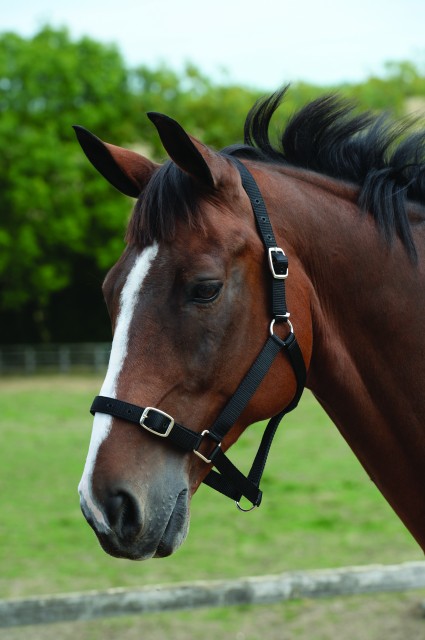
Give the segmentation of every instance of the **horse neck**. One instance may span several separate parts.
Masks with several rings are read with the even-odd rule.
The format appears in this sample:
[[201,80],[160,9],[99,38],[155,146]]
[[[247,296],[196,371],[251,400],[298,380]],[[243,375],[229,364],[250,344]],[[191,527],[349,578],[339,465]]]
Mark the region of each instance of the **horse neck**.
[[[310,284],[313,337],[313,347],[308,379],[308,385],[339,429],[373,480],[418,542],[425,550],[425,494],[423,490],[423,471],[425,464],[425,404],[423,390],[425,374],[425,302],[423,294],[424,277],[420,267],[413,265],[400,242],[396,239],[391,248],[386,245],[370,216],[362,215],[356,204],[356,190],[333,181],[301,173],[297,175],[281,177],[281,196],[287,204],[283,209],[279,231],[283,242],[288,241]],[[296,306],[296,291],[291,307]]]

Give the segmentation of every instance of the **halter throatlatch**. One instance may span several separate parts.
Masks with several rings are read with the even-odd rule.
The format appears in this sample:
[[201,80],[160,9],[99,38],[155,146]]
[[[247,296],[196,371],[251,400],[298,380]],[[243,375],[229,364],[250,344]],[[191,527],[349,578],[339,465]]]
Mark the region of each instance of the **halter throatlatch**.
[[[154,407],[143,408],[117,399],[97,395],[90,410],[93,415],[98,411],[140,426],[153,435],[163,438],[184,451],[192,452],[207,464],[213,465],[218,471],[211,470],[204,480],[206,484],[234,500],[241,511],[248,511],[260,505],[262,496],[259,486],[273,438],[282,418],[297,406],[305,384],[306,370],[302,354],[289,319],[286,303],[285,281],[288,275],[288,260],[283,250],[277,245],[263,198],[257,184],[245,165],[236,158],[232,158],[241,176],[243,186],[250,200],[260,235],[267,251],[269,265],[272,276],[272,313],[269,336],[261,351],[240,384],[211,427],[198,433],[179,424],[169,415]],[[288,406],[270,420],[265,430],[252,466],[247,476],[243,475],[222,451],[221,442],[240,416],[280,352],[285,353],[294,371],[297,386],[294,397]],[[273,332],[276,323],[286,323],[290,333],[283,340]],[[253,504],[249,509],[244,509],[238,504],[243,496]]]

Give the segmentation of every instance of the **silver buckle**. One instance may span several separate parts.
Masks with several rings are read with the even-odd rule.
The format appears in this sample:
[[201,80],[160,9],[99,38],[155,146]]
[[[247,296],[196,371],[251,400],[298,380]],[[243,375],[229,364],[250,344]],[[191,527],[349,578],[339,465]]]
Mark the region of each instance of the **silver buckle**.
[[[207,458],[196,449],[193,450],[193,453],[206,463],[208,464],[212,463],[214,457],[216,453],[221,447],[221,442],[218,442],[215,447],[212,451],[210,455],[211,459]],[[201,433],[201,437],[205,437],[203,436],[210,434],[209,430],[205,430]],[[198,446],[201,444],[202,440],[201,439]],[[216,442],[217,441],[212,438],[211,439]]]
[[[160,437],[164,438],[168,437],[173,427],[175,422],[173,418],[168,414],[156,408],[152,407],[146,407],[143,412],[139,422],[142,427],[148,431]],[[164,434],[159,432],[154,429],[150,428],[145,424],[144,425],[144,421],[148,416],[150,411],[152,410],[160,414],[169,420],[170,422]]]
[[277,279],[285,279],[288,277],[288,273],[289,269],[287,268],[285,274],[277,274],[274,267],[273,259],[272,254],[276,253],[280,253],[284,256],[286,257],[286,255],[282,249],[278,247],[270,247],[268,250],[268,260],[270,269],[274,278]]

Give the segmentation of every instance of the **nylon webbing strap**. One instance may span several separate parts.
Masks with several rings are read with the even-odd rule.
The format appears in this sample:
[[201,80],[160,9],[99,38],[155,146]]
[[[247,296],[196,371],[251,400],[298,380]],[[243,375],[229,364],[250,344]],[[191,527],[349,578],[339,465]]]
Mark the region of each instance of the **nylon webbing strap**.
[[256,183],[251,174],[244,164],[236,158],[231,158],[240,173],[243,187],[250,200],[257,226],[264,245],[266,247],[269,259],[273,264],[275,275],[281,277],[274,277],[272,283],[272,310],[273,316],[276,320],[280,321],[287,317],[287,311],[286,294],[284,282],[281,278],[288,274],[288,261],[286,256],[282,250],[278,247],[274,234],[263,197]]
[[[289,405],[278,414],[271,418],[267,426],[255,458],[248,476],[253,483],[259,485],[265,466],[273,439],[279,425],[284,416],[296,408],[302,395],[304,389],[306,374],[305,366],[301,351],[294,334],[292,332],[285,342],[285,351],[290,361],[296,376],[296,391],[294,397]],[[273,340],[280,341],[278,337],[274,335]]]
[[[296,378],[296,390],[294,398],[288,406],[278,414],[271,418],[265,430],[258,450],[249,473],[246,479],[241,473],[225,456],[216,456],[213,463],[219,469],[220,474],[212,470],[203,481],[216,490],[233,499],[238,503],[244,495],[255,507],[261,503],[262,492],[258,489],[272,443],[278,427],[283,417],[297,406],[304,388],[306,373],[305,366],[299,346],[292,332],[285,341],[274,335],[268,339],[274,342],[279,347],[276,354],[284,348],[293,368]],[[244,479],[243,483],[240,478],[240,474]]]
[[270,336],[260,353],[237,389],[223,410],[217,418],[209,431],[215,434],[222,440],[242,413],[268,371],[277,354],[282,350],[283,345],[279,344]]
[[192,451],[198,447],[202,439],[201,434],[193,431],[176,422],[170,417],[154,408],[149,407],[147,408],[142,407],[116,399],[104,396],[96,396],[89,411],[94,415],[97,412],[108,414],[112,416],[132,423],[143,427],[153,434],[164,438],[183,449],[188,451]]

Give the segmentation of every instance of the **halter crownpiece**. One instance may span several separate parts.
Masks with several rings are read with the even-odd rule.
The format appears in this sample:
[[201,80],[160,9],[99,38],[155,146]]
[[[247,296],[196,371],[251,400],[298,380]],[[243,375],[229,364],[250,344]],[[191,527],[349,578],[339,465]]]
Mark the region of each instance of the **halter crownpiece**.
[[[94,400],[90,410],[93,415],[98,411],[140,426],[151,434],[165,439],[182,450],[194,453],[204,462],[215,466],[219,472],[211,470],[204,480],[206,484],[234,500],[241,511],[249,511],[261,504],[262,494],[259,486],[273,438],[282,418],[297,406],[305,385],[306,371],[304,360],[292,326],[286,304],[285,280],[288,276],[288,260],[283,250],[277,245],[266,207],[260,191],[253,177],[243,163],[232,156],[232,161],[240,173],[243,187],[249,197],[260,236],[267,251],[268,262],[272,276],[272,315],[269,336],[261,351],[240,384],[211,427],[199,433],[180,425],[169,415],[154,407],[143,408],[117,399],[98,395]],[[290,404],[278,414],[271,418],[266,428],[250,471],[247,476],[243,475],[222,451],[221,442],[240,416],[269,370],[276,357],[282,351],[286,353],[296,378],[296,392]],[[276,323],[286,323],[289,329],[289,335],[283,340],[273,332]],[[252,505],[249,509],[243,509],[239,504],[242,496],[248,499]],[[209,441],[208,454],[204,444]]]

